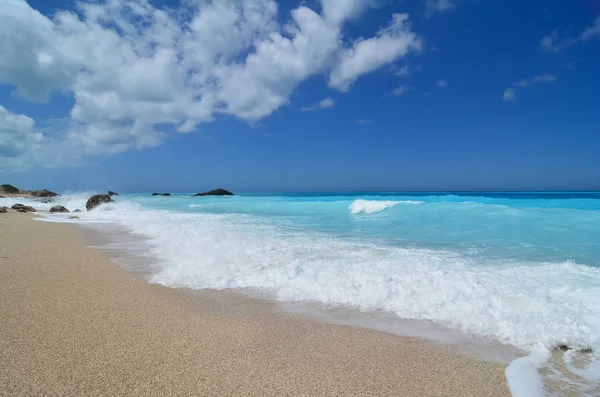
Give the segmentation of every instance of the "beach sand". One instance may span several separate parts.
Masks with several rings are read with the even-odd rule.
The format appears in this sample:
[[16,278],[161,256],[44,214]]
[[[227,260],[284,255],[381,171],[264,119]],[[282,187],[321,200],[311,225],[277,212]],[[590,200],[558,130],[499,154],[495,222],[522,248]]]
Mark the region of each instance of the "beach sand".
[[147,283],[137,275],[126,271],[100,253],[87,248],[77,230],[67,225],[34,221],[31,214],[0,214],[0,396],[397,396],[510,396],[504,375],[505,365],[483,362],[448,351],[423,340],[397,336],[372,330],[320,323],[307,318],[278,312],[273,304],[227,292],[173,289]]

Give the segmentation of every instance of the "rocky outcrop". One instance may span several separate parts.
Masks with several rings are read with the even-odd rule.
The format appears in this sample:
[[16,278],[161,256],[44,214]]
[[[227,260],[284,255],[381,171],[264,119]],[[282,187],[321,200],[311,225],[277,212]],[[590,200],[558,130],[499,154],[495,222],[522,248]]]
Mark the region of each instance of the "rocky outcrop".
[[0,193],[8,194],[9,195],[14,195],[19,194],[24,192],[20,189],[13,186],[9,184],[2,184],[4,185],[0,185]]
[[86,208],[89,212],[90,211],[102,204],[110,203],[114,202],[111,197],[107,194],[98,194],[89,198],[87,202],[86,203]]
[[5,196],[14,197],[16,196],[19,197],[48,198],[56,197],[58,194],[54,192],[50,191],[46,189],[30,191],[25,190],[17,188],[15,186],[7,184],[3,184],[5,185],[0,185],[0,193]]
[[21,204],[14,204],[11,208],[16,211],[19,212],[36,212],[36,210],[32,207]]
[[34,197],[38,197],[40,198],[45,197],[43,198],[50,197],[54,197],[58,196],[58,194],[54,192],[50,191],[46,189],[41,189],[43,190],[36,190],[29,193]]
[[7,213],[9,209],[8,207],[4,206],[0,206],[0,213]]
[[66,208],[65,207],[60,205],[55,205],[57,206],[53,206],[49,211],[51,213],[69,213],[70,211]]
[[72,212],[83,212],[79,209],[77,209]]
[[118,196],[119,194],[115,192],[109,190],[108,193],[109,196]]
[[155,193],[157,192],[153,193],[152,192],[152,196],[159,196],[163,194],[159,193]]
[[162,193],[162,196],[171,196],[171,194],[169,193]]
[[219,188],[220,189],[215,189],[207,192],[195,194],[194,197],[199,196],[230,196],[234,195],[234,194],[226,190]]

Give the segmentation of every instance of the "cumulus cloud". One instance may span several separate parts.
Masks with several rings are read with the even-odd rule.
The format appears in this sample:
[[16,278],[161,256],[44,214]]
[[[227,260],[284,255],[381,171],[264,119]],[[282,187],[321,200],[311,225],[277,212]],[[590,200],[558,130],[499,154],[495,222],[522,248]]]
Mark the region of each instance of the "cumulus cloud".
[[446,87],[447,86],[447,82],[444,80],[439,80],[436,82],[436,86],[442,88]]
[[44,163],[52,164],[52,159],[46,149],[55,145],[54,141],[36,128],[36,124],[34,120],[26,115],[13,113],[0,104],[0,168],[21,169],[27,168],[32,163]]
[[512,101],[516,99],[516,90],[513,88],[509,88],[505,90],[502,97],[504,101]]
[[[513,83],[513,87],[527,88],[537,84],[552,83],[557,79],[556,75],[550,74],[544,74],[536,76],[529,79],[524,79]],[[504,91],[503,98],[504,101],[512,101],[516,99],[516,88],[509,88]]]
[[302,111],[309,111],[320,110],[332,107],[335,105],[335,101],[332,98],[328,97],[318,102],[306,107],[301,108]]
[[554,31],[540,40],[540,47],[545,50],[554,52],[558,52],[564,49],[588,40],[600,37],[600,16],[598,16],[592,23],[591,25],[587,27],[576,36],[572,37],[561,38],[557,30]]
[[421,40],[412,31],[406,14],[394,14],[389,24],[371,37],[352,40],[344,35],[344,24],[357,19],[375,3],[367,0],[321,0],[321,8],[316,10],[300,5],[282,19],[275,0],[183,1],[177,9],[155,7],[147,0],[109,0],[77,2],[74,11],[58,10],[51,19],[35,10],[25,0],[4,0],[0,9],[0,83],[12,86],[15,94],[31,101],[46,102],[57,92],[64,92],[75,99],[60,140],[69,144],[69,150],[85,156],[110,154],[159,145],[172,131],[187,133],[194,131],[199,124],[211,122],[221,114],[229,114],[249,122],[260,120],[289,103],[291,94],[304,80],[317,75],[328,76],[330,87],[346,92],[356,79],[381,67],[398,61],[409,53],[421,49]]
[[347,91],[353,82],[360,76],[368,73],[403,57],[410,51],[419,51],[422,44],[420,39],[411,31],[407,14],[394,14],[390,25],[378,32],[377,36],[367,39],[359,39],[354,42],[352,47],[341,52],[337,63],[330,75],[329,85],[341,91]]

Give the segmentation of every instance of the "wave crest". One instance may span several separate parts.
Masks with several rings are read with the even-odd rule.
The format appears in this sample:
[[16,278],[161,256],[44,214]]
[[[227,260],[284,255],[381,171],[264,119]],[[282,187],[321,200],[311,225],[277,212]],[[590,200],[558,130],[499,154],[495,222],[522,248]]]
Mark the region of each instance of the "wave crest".
[[349,207],[351,214],[367,213],[368,214],[382,211],[386,209],[391,208],[399,204],[423,204],[423,201],[394,201],[388,200],[382,201],[378,200],[374,200],[356,199]]

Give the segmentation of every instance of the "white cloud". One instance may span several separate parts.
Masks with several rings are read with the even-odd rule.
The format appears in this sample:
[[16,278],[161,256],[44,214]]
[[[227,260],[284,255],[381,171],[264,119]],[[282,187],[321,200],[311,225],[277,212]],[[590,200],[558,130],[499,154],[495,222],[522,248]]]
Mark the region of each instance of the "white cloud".
[[[551,83],[557,80],[556,75],[550,74],[542,74],[529,79],[524,79],[513,83],[513,87],[527,88],[538,84]],[[511,101],[516,99],[516,88],[509,88],[504,91],[503,98],[504,101]]]
[[435,13],[444,12],[452,10],[455,8],[455,4],[453,0],[425,0],[426,11],[426,15],[431,15]]
[[436,82],[436,86],[442,88],[446,87],[447,86],[447,82],[444,80],[439,80]]
[[596,37],[600,37],[600,15],[593,21],[592,25],[584,29],[581,33],[574,37],[560,38],[558,33],[556,30],[544,37],[540,41],[540,45],[542,49],[554,52],[558,52],[564,49]]
[[301,108],[302,111],[309,111],[320,110],[332,107],[335,105],[335,101],[332,98],[328,97],[318,102],[306,107]]
[[[344,23],[357,19],[375,3],[369,0],[321,0],[321,12],[300,5],[282,19],[275,0],[184,1],[178,9],[161,9],[144,0],[106,0],[76,3],[75,11],[57,11],[51,19],[33,9],[23,0],[1,0],[0,19],[0,84],[13,85],[16,95],[35,102],[48,101],[54,92],[65,92],[75,100],[60,139],[69,145],[51,145],[54,150],[67,150],[84,155],[102,155],[159,145],[171,131],[186,133],[194,131],[199,124],[211,122],[220,114],[229,114],[250,122],[266,117],[289,102],[291,94],[305,80],[315,75],[329,76],[330,86],[345,92],[357,78],[402,58],[410,52],[419,50],[422,41],[411,30],[406,14],[395,14],[389,26],[381,30],[373,37],[354,40],[344,35]],[[62,153],[55,153],[55,159],[65,158]]]
[[0,168],[5,168],[11,170],[17,170],[26,168],[32,163],[52,164],[53,160],[45,149],[55,147],[55,142],[46,136],[36,128],[36,124],[33,119],[25,115],[12,113],[0,104]]
[[375,123],[375,120],[371,119],[359,119],[355,122],[358,124],[370,124]]
[[397,96],[403,95],[406,92],[411,89],[410,87],[403,85],[401,85],[392,91],[392,95]]
[[542,74],[529,79],[524,79],[514,83],[515,86],[522,87],[529,87],[536,84],[543,83],[550,83],[555,81],[556,80],[556,76],[551,74]]
[[582,40],[586,40],[590,39],[594,37],[600,37],[600,16],[598,16],[593,23],[593,25],[587,28],[582,32],[581,37]]
[[509,88],[505,90],[503,94],[503,100],[506,101],[512,101],[516,99],[516,90],[513,88]]
[[351,48],[344,50],[339,57],[339,61],[330,76],[329,85],[341,91],[347,91],[351,85],[359,76],[366,74],[405,56],[410,51],[418,51],[421,47],[421,40],[411,31],[407,14],[394,14],[389,26],[379,31],[376,37],[356,40]]

